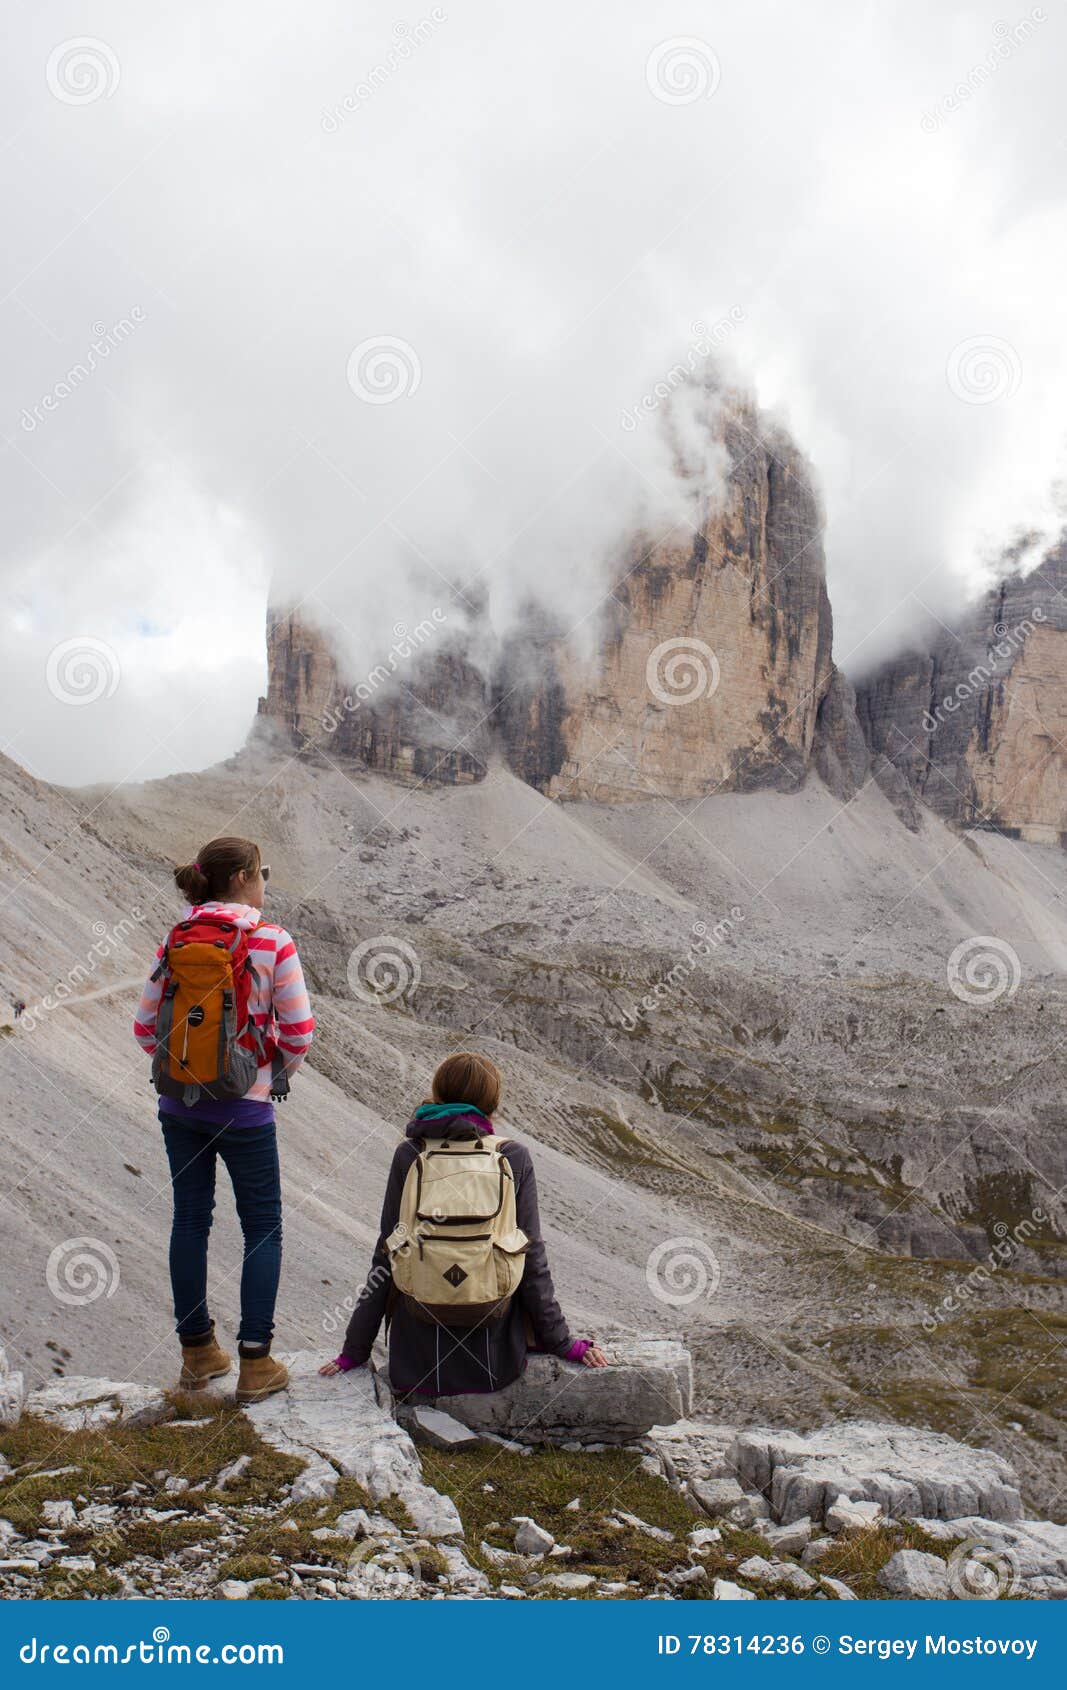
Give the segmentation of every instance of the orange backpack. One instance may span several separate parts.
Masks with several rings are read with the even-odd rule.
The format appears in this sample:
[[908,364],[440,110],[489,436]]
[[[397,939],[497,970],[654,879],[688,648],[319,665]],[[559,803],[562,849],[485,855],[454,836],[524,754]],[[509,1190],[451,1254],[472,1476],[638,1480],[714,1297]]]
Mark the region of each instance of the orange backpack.
[[165,981],[156,1020],[156,1045],[151,1074],[157,1092],[191,1105],[203,1098],[220,1100],[244,1097],[254,1084],[260,1064],[270,1060],[273,1068],[272,1096],[284,1096],[288,1089],[283,1063],[273,1041],[257,1027],[248,1010],[251,987],[257,976],[249,954],[247,935],[233,920],[216,914],[199,913],[179,923],[166,938],[161,960],[152,977]]

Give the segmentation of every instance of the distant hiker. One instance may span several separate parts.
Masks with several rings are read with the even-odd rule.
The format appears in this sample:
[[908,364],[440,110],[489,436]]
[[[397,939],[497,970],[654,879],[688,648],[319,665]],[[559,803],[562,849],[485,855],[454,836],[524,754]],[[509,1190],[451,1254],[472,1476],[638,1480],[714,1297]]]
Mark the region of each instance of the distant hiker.
[[18,998],[13,998],[12,1004],[14,1020],[19,1020],[27,1007],[25,1001]]
[[513,1381],[524,1369],[528,1350],[535,1348],[590,1367],[606,1367],[608,1358],[589,1339],[573,1340],[557,1301],[541,1234],[535,1176],[529,1149],[508,1137],[498,1137],[492,1119],[499,1105],[502,1078],[494,1064],[481,1054],[459,1053],[444,1060],[433,1077],[432,1100],[418,1109],[393,1157],[370,1274],[358,1298],[340,1354],[319,1370],[328,1376],[366,1363],[384,1317],[389,1326],[389,1378],[398,1395],[424,1397],[499,1390]]
[[178,1335],[182,1349],[181,1387],[192,1390],[229,1371],[232,1359],[218,1344],[207,1306],[207,1253],[214,1201],[217,1156],[229,1173],[244,1237],[237,1401],[254,1402],[286,1387],[288,1372],[270,1353],[281,1260],[281,1191],[273,1100],[283,1097],[311,1042],[314,1023],[295,943],[284,929],[261,918],[269,871],[255,843],[239,837],[218,837],[201,848],[197,861],[174,871],[176,885],[189,901],[183,918],[157,949],[157,966],[144,987],[134,1023],[136,1041],[150,1054],[173,1190],[173,1218],[169,1262]]

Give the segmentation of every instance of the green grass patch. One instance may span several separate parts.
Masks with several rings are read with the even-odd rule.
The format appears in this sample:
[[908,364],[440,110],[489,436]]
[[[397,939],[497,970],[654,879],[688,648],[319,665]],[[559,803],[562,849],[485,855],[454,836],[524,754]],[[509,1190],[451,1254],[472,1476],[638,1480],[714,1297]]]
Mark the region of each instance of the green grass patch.
[[[206,1426],[184,1429],[165,1423],[150,1427],[110,1426],[98,1431],[69,1432],[26,1414],[15,1428],[0,1432],[0,1447],[14,1471],[0,1487],[0,1514],[23,1533],[33,1533],[41,1523],[41,1503],[84,1495],[97,1500],[115,1500],[134,1483],[147,1487],[139,1497],[139,1505],[195,1513],[220,1501],[212,1490],[171,1495],[154,1476],[158,1471],[188,1479],[191,1486],[214,1478],[221,1468],[247,1453],[252,1459],[243,1477],[224,1491],[227,1504],[271,1503],[304,1464],[263,1444],[242,1412],[233,1405],[208,1404],[194,1396],[174,1399],[181,1418],[207,1418]],[[45,1478],[43,1470],[72,1466],[76,1471]]]
[[606,1111],[587,1105],[575,1105],[569,1113],[581,1122],[585,1142],[612,1166],[640,1167],[657,1166],[672,1172],[692,1172],[686,1163],[672,1156],[662,1143],[644,1137],[629,1125]]
[[68,1570],[53,1566],[44,1573],[35,1593],[39,1599],[52,1600],[81,1600],[116,1596],[122,1587],[121,1580],[105,1568],[99,1567],[91,1573],[72,1573]]
[[315,1538],[315,1530],[332,1527],[340,1515],[355,1508],[362,1508],[369,1514],[379,1513],[392,1520],[400,1530],[411,1530],[412,1522],[403,1504],[393,1496],[375,1504],[357,1481],[350,1477],[342,1477],[332,1498],[328,1502],[310,1501],[281,1510],[275,1517],[250,1522],[243,1543],[243,1553],[278,1555],[286,1563],[305,1562],[322,1566],[325,1576],[344,1568],[355,1546],[354,1542],[339,1536],[333,1539]]
[[[536,1571],[543,1576],[556,1571],[586,1572],[603,1581],[635,1581],[634,1598],[651,1593],[673,1570],[701,1565],[705,1576],[677,1589],[679,1598],[710,1598],[715,1576],[733,1576],[740,1561],[752,1554],[769,1554],[767,1543],[754,1532],[723,1530],[723,1541],[698,1556],[686,1544],[689,1530],[713,1523],[695,1515],[682,1497],[642,1467],[632,1451],[616,1450],[594,1453],[545,1448],[524,1457],[504,1450],[497,1455],[477,1450],[447,1453],[429,1449],[420,1450],[426,1481],[453,1498],[463,1520],[466,1552],[472,1563],[487,1574],[492,1584],[525,1582],[522,1562],[500,1566],[479,1547],[484,1541],[492,1550],[514,1550],[513,1515],[528,1515],[573,1552],[568,1559],[537,1562]],[[618,1509],[671,1533],[671,1541],[661,1541],[632,1526],[618,1524],[611,1516]],[[568,1511],[566,1504],[578,1496],[581,1509]],[[545,1596],[565,1594],[546,1585]]]
[[242,1553],[227,1557],[221,1564],[218,1571],[218,1580],[230,1579],[246,1582],[271,1577],[276,1571],[275,1563],[268,1554]]
[[899,1549],[914,1549],[933,1554],[946,1561],[960,1540],[945,1540],[931,1536],[915,1525],[902,1523],[891,1526],[882,1526],[845,1532],[811,1571],[842,1579],[860,1599],[890,1599],[888,1593],[878,1582],[878,1573]]

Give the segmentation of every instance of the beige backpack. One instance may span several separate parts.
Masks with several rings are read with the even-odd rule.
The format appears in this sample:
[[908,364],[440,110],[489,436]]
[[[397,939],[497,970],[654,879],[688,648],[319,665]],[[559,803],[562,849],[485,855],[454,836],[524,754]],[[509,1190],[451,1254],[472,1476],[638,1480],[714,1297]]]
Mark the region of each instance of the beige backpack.
[[516,1224],[515,1185],[511,1167],[501,1152],[506,1140],[489,1135],[477,1142],[428,1139],[407,1173],[401,1199],[399,1222],[385,1241],[389,1251],[394,1286],[417,1319],[454,1326],[473,1326],[503,1317],[521,1281],[530,1240]]

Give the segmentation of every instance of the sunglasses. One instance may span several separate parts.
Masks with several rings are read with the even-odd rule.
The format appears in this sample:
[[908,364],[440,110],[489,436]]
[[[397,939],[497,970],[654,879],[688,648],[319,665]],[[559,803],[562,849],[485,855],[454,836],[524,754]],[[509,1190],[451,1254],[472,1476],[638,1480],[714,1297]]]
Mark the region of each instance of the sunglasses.
[[264,883],[269,882],[271,871],[269,864],[264,864],[260,866],[259,873]]

